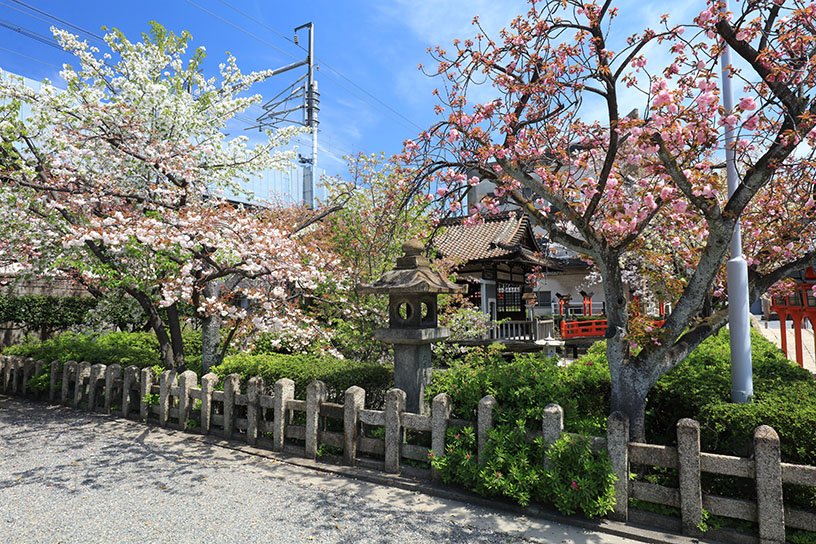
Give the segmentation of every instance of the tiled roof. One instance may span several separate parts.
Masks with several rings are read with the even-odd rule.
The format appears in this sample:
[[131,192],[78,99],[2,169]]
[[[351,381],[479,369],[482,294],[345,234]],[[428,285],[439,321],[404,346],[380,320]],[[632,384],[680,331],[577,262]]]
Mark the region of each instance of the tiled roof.
[[433,245],[443,257],[459,261],[469,261],[507,257],[520,254],[522,249],[527,249],[524,256],[534,257],[530,251],[537,251],[538,247],[522,248],[521,244],[528,229],[530,229],[529,218],[521,214],[510,215],[506,213],[484,218],[484,223],[471,226],[463,225],[463,218],[449,218],[442,222],[443,231],[433,239]]

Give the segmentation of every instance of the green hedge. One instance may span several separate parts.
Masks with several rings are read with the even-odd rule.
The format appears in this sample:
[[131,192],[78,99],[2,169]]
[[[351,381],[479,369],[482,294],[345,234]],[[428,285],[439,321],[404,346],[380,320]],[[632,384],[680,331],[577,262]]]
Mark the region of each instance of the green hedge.
[[744,455],[752,438],[754,429],[763,424],[772,426],[780,436],[782,458],[788,462],[816,465],[816,379],[811,373],[785,358],[779,349],[755,331],[751,331],[754,398],[749,404],[735,404],[730,402],[731,379],[729,333],[724,329],[719,335],[707,339],[680,365],[665,375],[651,391],[647,400],[647,433],[650,439],[667,443],[674,443],[676,421],[683,417],[692,417],[700,422],[702,446],[705,451],[735,455]]
[[610,381],[603,351],[592,347],[588,355],[566,367],[558,366],[556,360],[537,355],[519,354],[508,360],[503,355],[500,343],[487,348],[471,350],[462,360],[452,362],[449,369],[435,372],[431,383],[426,390],[426,398],[429,403],[436,394],[446,392],[452,397],[454,417],[475,420],[478,401],[488,393],[497,399],[496,419],[498,423],[515,423],[520,420],[532,427],[539,425],[546,405],[553,402],[560,404],[564,410],[565,426],[568,431],[600,434],[605,434],[605,424],[609,402]]
[[98,300],[87,297],[64,297],[37,295],[25,295],[17,297],[9,297],[0,295],[0,322],[11,322],[19,324],[30,330],[48,330],[68,327],[77,324],[82,323],[88,311],[96,306]]
[[321,380],[326,384],[330,401],[342,403],[346,389],[354,385],[362,387],[366,392],[366,405],[370,407],[381,407],[384,403],[385,394],[389,388],[393,387],[393,368],[382,365],[308,354],[298,355],[276,354],[250,355],[246,354],[237,354],[226,358],[222,364],[212,368],[211,372],[215,373],[222,377],[234,373],[240,375],[244,384],[252,377],[261,376],[269,387],[282,377],[292,379],[295,383],[295,395],[299,398],[305,398],[307,385],[315,380]]
[[141,368],[162,364],[158,343],[154,334],[145,332],[139,333],[116,332],[99,335],[79,334],[69,332],[43,342],[29,342],[3,349],[3,355],[18,355],[48,362],[55,360],[81,362],[86,361],[92,364],[102,363],[107,365],[117,363],[123,366],[135,365]]
[[[5,348],[2,355],[18,355],[48,362],[56,360],[81,362],[86,361],[92,364],[119,364],[123,367],[133,365],[141,368],[155,366],[164,366],[161,358],[158,341],[153,332],[115,332],[100,334],[82,334],[67,332],[46,341],[36,340]],[[201,332],[188,330],[183,332],[183,342],[188,361],[188,368],[193,370],[200,369],[201,349]]]

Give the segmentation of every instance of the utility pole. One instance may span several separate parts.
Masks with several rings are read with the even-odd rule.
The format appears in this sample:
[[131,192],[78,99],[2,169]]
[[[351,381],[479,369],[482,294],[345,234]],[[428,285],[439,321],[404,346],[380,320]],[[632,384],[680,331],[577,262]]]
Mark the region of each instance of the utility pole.
[[[737,219],[731,242],[730,251],[731,257],[727,264],[728,300],[732,386],[731,393],[732,403],[749,403],[753,394],[752,371],[752,349],[751,351],[747,263],[742,256],[741,231],[739,218]],[[725,148],[728,195],[729,200],[740,184],[737,176],[734,143],[734,127],[725,124]],[[733,109],[733,99],[730,73],[731,57],[729,46],[724,45],[721,57],[723,104],[726,113]],[[723,10],[728,11],[727,0]]]
[[[314,205],[314,182],[316,178],[319,99],[318,87],[314,75],[315,70],[314,41],[314,24],[309,22],[294,29],[294,44],[299,44],[297,32],[308,27],[308,46],[306,59],[272,71],[273,76],[303,66],[307,66],[307,72],[286,89],[267,102],[263,106],[264,112],[257,120],[259,124],[257,128],[262,129],[269,126],[275,126],[282,122],[289,122],[299,124],[311,128],[312,134],[311,156],[307,157],[299,156],[298,162],[304,167],[302,190],[303,203],[311,209]],[[288,118],[290,113],[303,109],[302,122]],[[289,108],[288,103],[293,100],[303,98],[302,104]]]
[[308,177],[304,171],[303,194],[303,200],[307,207],[312,208],[314,203],[314,183],[316,176],[317,154],[317,114],[319,110],[319,94],[317,88],[317,83],[314,78],[315,65],[314,60],[314,24],[310,22],[295,28],[295,43],[298,43],[297,32],[304,28],[308,28],[308,54],[307,58],[308,68],[308,74],[305,87],[305,115],[304,124],[312,129],[312,144],[311,157],[303,162],[309,163]]

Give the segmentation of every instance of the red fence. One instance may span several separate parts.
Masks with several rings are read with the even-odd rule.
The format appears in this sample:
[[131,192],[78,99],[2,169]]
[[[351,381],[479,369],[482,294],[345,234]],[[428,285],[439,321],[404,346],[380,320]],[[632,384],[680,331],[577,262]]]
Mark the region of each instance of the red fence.
[[561,321],[561,335],[562,339],[576,338],[599,337],[604,336],[607,328],[607,319],[598,319],[600,320],[582,321]]
[[[561,339],[581,338],[604,337],[608,326],[607,319],[599,319],[597,320],[573,321],[561,321]],[[660,327],[665,323],[665,319],[660,321],[654,321],[654,327]]]

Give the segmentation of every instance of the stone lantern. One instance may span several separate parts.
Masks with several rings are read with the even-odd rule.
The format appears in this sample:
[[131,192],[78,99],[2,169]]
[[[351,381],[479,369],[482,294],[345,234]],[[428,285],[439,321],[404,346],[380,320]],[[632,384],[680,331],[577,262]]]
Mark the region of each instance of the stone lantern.
[[395,362],[395,386],[406,392],[406,411],[420,413],[424,411],[424,389],[430,380],[432,367],[431,358],[431,343],[442,341],[450,335],[447,328],[437,326],[437,295],[462,292],[468,287],[450,282],[441,274],[431,270],[429,260],[423,256],[424,246],[417,240],[410,240],[401,246],[406,255],[397,259],[396,268],[385,273],[373,283],[360,286],[359,292],[365,294],[389,294],[389,327],[376,329],[375,337],[394,346]]

